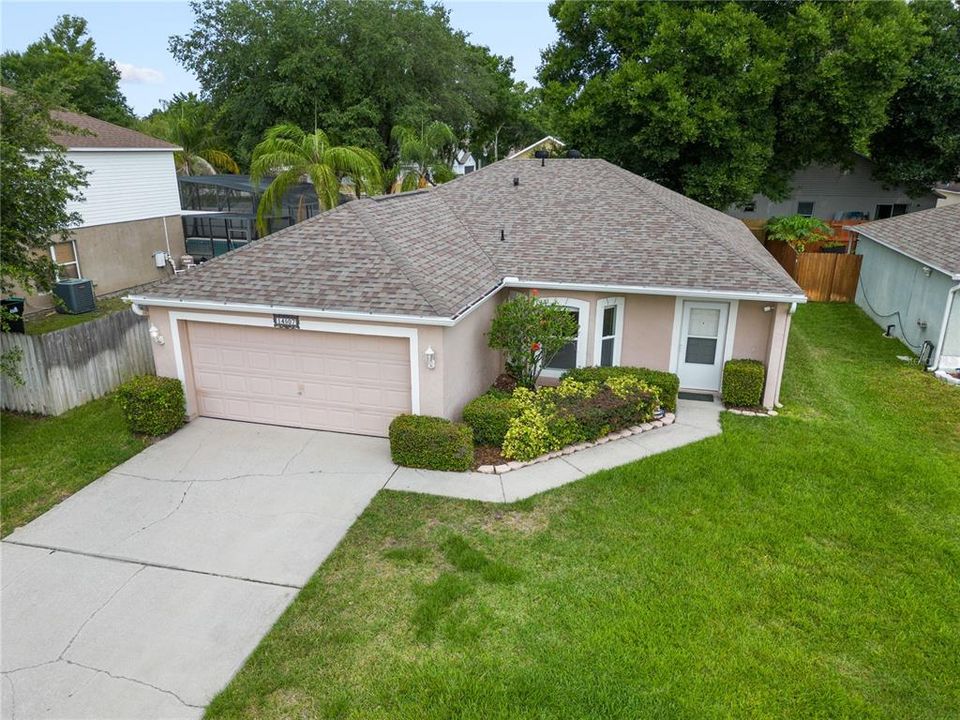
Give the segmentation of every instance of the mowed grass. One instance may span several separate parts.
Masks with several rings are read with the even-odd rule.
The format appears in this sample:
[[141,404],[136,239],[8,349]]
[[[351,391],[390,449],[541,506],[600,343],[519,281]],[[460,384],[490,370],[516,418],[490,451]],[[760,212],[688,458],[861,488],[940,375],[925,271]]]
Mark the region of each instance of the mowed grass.
[[795,317],[784,389],[786,407],[778,418],[724,417],[722,436],[601,474],[510,507],[390,492],[381,492],[206,714],[213,718],[949,718],[960,713],[960,392],[895,359],[904,350],[850,305],[802,306]]
[[97,319],[125,309],[130,306],[119,297],[109,297],[96,299],[96,309],[88,313],[76,314],[59,313],[52,311],[44,315],[26,319],[25,324],[25,330],[28,335],[39,335],[60,330]]
[[0,469],[3,473],[0,488],[0,531],[4,536],[38,516],[145,447],[148,442],[132,434],[128,429],[117,404],[112,397],[105,397],[83,405],[55,418],[4,413],[0,417]]

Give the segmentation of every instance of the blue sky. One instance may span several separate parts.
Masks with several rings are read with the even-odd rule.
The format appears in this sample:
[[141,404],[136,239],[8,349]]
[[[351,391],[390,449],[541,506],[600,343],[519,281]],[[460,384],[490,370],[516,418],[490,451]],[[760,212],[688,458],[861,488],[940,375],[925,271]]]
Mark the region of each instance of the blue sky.
[[[159,100],[171,97],[174,93],[199,90],[195,78],[177,64],[167,51],[168,36],[186,32],[192,25],[192,13],[186,1],[151,2],[10,2],[3,0],[0,4],[0,25],[3,50],[22,50],[51,28],[60,14],[78,15],[87,19],[90,33],[101,52],[119,65],[124,75],[122,90],[136,113],[144,115],[157,106]],[[452,26],[470,34],[473,42],[490,47],[497,54],[514,57],[517,79],[532,83],[540,58],[540,51],[555,40],[556,34],[545,2],[445,0],[443,4],[450,9]]]

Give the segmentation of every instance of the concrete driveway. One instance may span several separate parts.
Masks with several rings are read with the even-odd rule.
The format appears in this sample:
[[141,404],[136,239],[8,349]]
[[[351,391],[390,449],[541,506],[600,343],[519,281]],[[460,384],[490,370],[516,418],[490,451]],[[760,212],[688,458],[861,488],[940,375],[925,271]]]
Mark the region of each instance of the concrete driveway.
[[131,459],[10,536],[2,544],[2,717],[15,719],[64,718],[198,718],[214,695],[223,688],[273,623],[395,471],[386,440],[201,418]]

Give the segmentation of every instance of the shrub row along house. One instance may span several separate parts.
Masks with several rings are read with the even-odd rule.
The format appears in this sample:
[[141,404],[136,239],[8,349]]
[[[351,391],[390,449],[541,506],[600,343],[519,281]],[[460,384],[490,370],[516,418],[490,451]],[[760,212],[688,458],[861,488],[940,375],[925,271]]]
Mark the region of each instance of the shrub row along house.
[[732,357],[759,359],[766,367],[763,403],[770,407],[777,401],[792,310],[806,297],[741,222],[600,159],[518,159],[499,162],[435,188],[353,201],[267,237],[129,299],[148,312],[157,342],[154,348],[158,372],[184,381],[189,414],[384,436],[393,417],[407,412],[457,418],[466,402],[485,390],[503,368],[501,356],[487,346],[487,335],[496,306],[509,295],[532,291],[565,307],[577,320],[578,334],[542,374],[557,377],[567,368],[597,365],[634,365],[677,372],[682,388],[718,392],[724,362]]

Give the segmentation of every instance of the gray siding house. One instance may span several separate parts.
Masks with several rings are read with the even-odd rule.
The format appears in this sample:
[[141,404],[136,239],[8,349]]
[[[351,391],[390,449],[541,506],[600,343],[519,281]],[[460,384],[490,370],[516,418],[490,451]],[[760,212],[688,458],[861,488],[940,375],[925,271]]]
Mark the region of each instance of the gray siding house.
[[872,177],[873,162],[866,158],[857,155],[850,170],[837,165],[828,166],[813,165],[796,172],[791,180],[792,193],[783,201],[775,201],[762,195],[756,195],[751,203],[744,206],[729,206],[726,213],[744,220],[765,220],[775,216],[799,214],[817,217],[826,221],[837,220],[872,220],[886,218],[935,207],[939,197],[932,192],[912,199],[902,187],[886,188]]
[[929,355],[928,367],[933,370],[954,370],[960,367],[960,279],[960,203],[907,215],[848,227],[858,238],[856,252],[864,258],[855,302],[882,327],[888,328],[916,354],[922,353],[926,342]]

